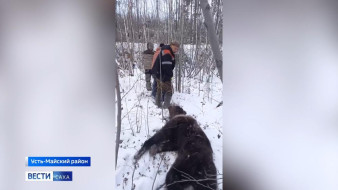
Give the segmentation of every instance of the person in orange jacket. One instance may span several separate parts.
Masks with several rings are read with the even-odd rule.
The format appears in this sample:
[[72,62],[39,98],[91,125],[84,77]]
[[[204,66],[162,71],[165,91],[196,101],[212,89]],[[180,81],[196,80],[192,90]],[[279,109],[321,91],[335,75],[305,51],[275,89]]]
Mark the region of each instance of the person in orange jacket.
[[152,74],[156,76],[157,87],[157,91],[155,100],[155,104],[159,107],[162,107],[161,98],[164,95],[164,99],[163,108],[167,108],[169,107],[173,92],[172,84],[171,79],[173,76],[173,70],[175,67],[175,53],[177,53],[179,49],[180,44],[177,42],[171,42],[170,45],[163,45],[165,46],[161,47],[161,51],[158,54],[155,61],[153,62],[152,73]]

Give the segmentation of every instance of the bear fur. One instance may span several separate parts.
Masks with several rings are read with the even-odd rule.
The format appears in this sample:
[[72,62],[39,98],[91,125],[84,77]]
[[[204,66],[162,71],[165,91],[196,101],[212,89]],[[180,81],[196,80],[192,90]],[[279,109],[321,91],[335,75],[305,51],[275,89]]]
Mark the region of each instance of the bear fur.
[[165,184],[168,190],[182,190],[186,189],[201,190],[217,190],[217,173],[215,165],[213,161],[213,151],[209,140],[194,118],[186,115],[186,112],[180,107],[176,105],[168,107],[170,120],[154,135],[146,141],[134,157],[136,161],[149,149],[150,155],[154,155],[157,153],[169,151],[177,151],[177,158],[168,172],[166,176]]

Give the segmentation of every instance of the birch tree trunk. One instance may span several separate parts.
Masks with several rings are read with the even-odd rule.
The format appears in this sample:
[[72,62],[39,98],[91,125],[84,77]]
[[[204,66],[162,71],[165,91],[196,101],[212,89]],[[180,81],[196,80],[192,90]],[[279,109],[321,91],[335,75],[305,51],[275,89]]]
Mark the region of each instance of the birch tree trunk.
[[185,3],[181,1],[182,4],[180,6],[181,19],[180,20],[181,24],[180,33],[181,31],[180,38],[180,46],[181,46],[179,51],[179,55],[178,68],[179,68],[178,73],[178,91],[181,92],[182,92],[182,72],[183,56],[183,44],[184,28],[184,16],[183,3]]
[[219,41],[217,38],[217,34],[216,34],[214,22],[211,15],[210,10],[210,5],[209,5],[207,0],[200,0],[200,4],[204,17],[204,23],[207,30],[207,34],[214,57],[216,65],[221,80],[222,82],[222,56],[219,45]]
[[[120,87],[119,80],[118,69],[114,69],[116,70],[116,86],[115,84],[116,89],[117,105],[117,123],[116,140],[116,147],[115,167],[117,163],[117,162],[119,147],[120,142],[121,126],[121,100]],[[114,62],[115,64],[115,59]]]
[[[116,56],[115,54],[116,52],[114,48],[112,59],[113,67],[113,75],[117,75],[115,76],[116,80],[113,83],[116,89],[116,94],[118,106],[117,104],[118,111],[117,116],[117,128],[116,135],[115,160],[115,167],[116,167],[118,155],[119,146],[121,129],[121,98],[120,91],[118,70],[116,60]],[[112,27],[113,36],[117,35],[116,34],[117,29],[116,28],[116,20],[114,19],[113,22],[113,29]],[[113,7],[113,18],[115,18],[116,10],[116,3],[114,0]],[[115,38],[113,38],[113,44],[115,44]],[[115,101],[115,94],[114,96],[113,95]]]

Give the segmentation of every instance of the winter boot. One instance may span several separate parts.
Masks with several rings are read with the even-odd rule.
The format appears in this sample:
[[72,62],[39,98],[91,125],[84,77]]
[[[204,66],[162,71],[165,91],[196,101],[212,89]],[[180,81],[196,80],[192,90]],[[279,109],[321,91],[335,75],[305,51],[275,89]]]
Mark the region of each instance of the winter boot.
[[167,123],[169,120],[169,110],[167,109],[163,109],[163,115],[162,120],[166,121]]
[[164,95],[164,99],[163,108],[166,109],[170,106],[171,98],[172,98],[172,94],[171,93],[167,93]]

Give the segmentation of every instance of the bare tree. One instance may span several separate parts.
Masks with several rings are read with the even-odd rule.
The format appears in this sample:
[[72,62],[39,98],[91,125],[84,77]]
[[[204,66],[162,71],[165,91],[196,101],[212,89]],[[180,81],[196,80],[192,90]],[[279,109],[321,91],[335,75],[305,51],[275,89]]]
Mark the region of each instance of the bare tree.
[[214,23],[210,12],[210,5],[209,5],[207,0],[200,0],[200,3],[204,17],[205,20],[204,23],[207,29],[208,33],[208,38],[210,42],[210,45],[212,49],[216,65],[219,75],[222,81],[222,56],[219,45],[216,32],[215,29]]
[[122,109],[121,104],[121,96],[119,80],[118,69],[116,69],[116,86],[117,102],[117,124],[116,141],[116,149],[115,166],[117,163],[118,154],[120,142],[121,128],[121,113]]

